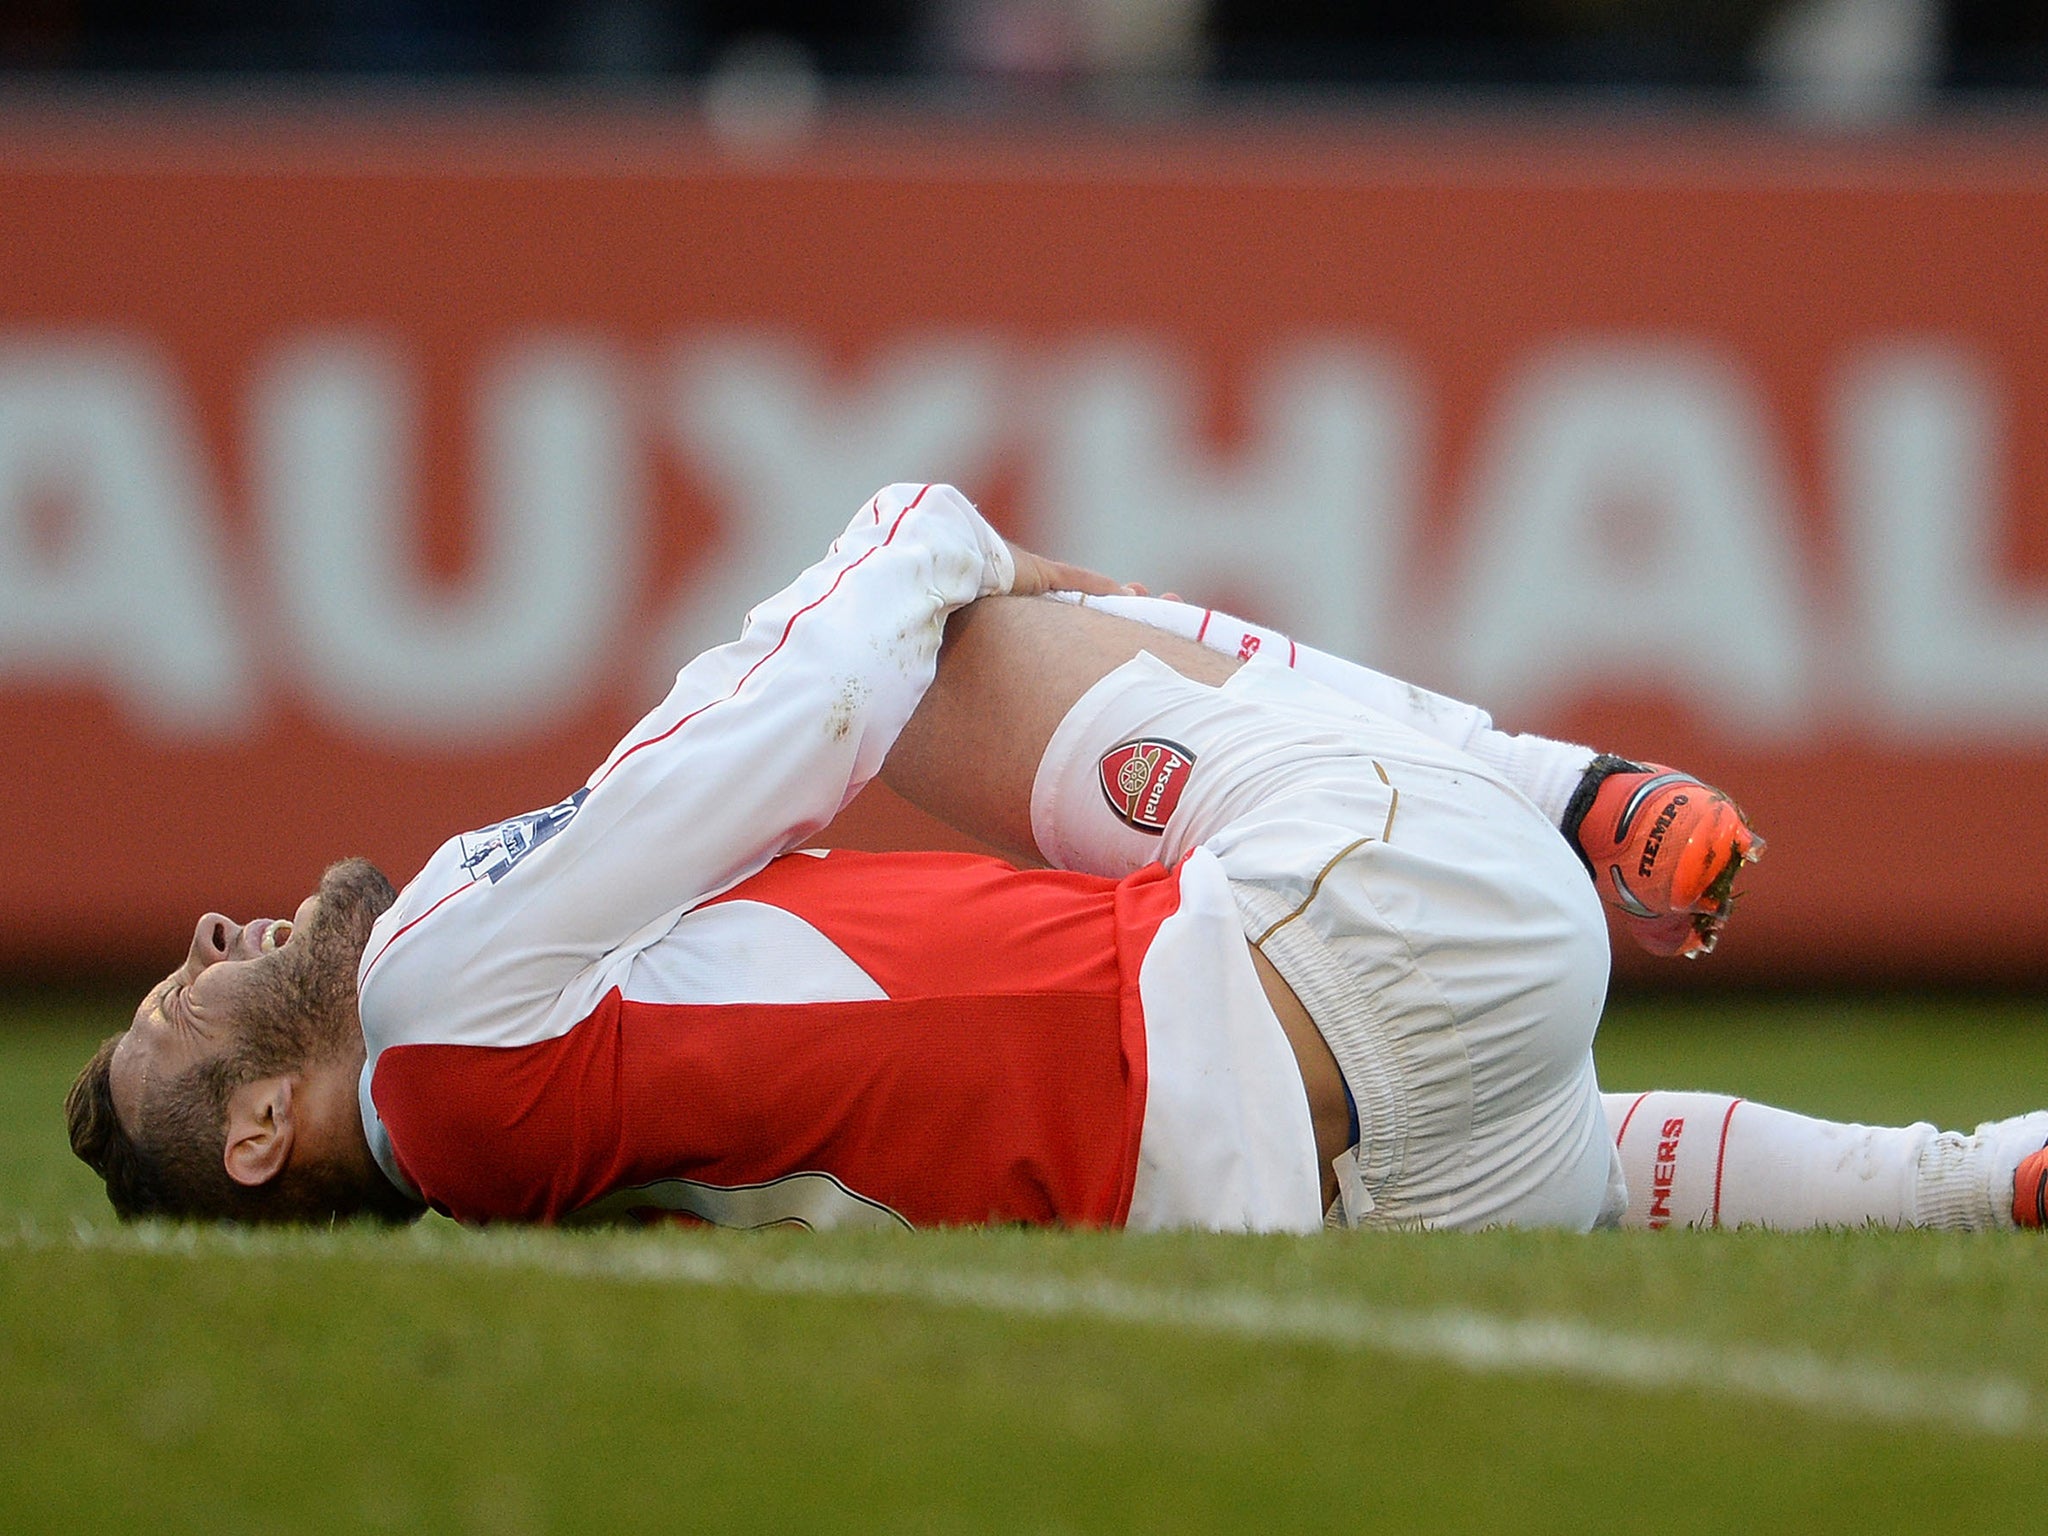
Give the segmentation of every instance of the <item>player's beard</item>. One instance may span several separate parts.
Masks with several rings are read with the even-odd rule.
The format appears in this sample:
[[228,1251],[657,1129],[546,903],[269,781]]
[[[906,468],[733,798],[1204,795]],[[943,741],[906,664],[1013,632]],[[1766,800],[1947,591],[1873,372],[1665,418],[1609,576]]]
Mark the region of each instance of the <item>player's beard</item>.
[[356,972],[374,920],[396,899],[391,883],[365,859],[349,859],[331,866],[320,881],[318,904],[304,931],[260,986],[242,1000],[234,1040],[214,1071],[230,1086],[335,1061],[360,1048],[361,1035],[356,1003]]

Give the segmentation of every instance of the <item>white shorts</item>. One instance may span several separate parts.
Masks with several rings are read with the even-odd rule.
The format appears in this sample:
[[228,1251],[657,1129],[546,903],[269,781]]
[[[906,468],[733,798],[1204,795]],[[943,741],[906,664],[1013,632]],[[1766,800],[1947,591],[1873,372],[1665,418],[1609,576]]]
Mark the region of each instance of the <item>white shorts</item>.
[[[1604,1001],[1609,961],[1605,921],[1592,883],[1561,835],[1528,800],[1465,755],[1270,662],[1252,661],[1219,689],[1191,682],[1145,653],[1098,681],[1056,730],[1034,783],[1033,825],[1042,853],[1057,866],[1119,876],[1155,860],[1173,865],[1198,845],[1213,851],[1227,875],[1247,934],[1291,986],[1330,1046],[1357,1107],[1361,1136],[1333,1218],[1351,1224],[1469,1228],[1502,1223],[1587,1227],[1617,1217],[1624,1188],[1600,1101],[1590,1048]],[[1143,763],[1188,765],[1171,773],[1128,768],[1135,741]]]

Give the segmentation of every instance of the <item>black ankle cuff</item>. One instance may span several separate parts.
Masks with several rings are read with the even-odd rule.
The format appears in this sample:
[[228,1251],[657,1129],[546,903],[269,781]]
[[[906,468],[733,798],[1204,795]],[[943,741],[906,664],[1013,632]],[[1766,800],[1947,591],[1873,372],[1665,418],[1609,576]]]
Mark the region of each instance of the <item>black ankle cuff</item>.
[[1559,828],[1591,876],[1597,877],[1597,873],[1579,838],[1580,827],[1605,779],[1616,772],[1641,772],[1642,765],[1611,754],[1603,753],[1595,756],[1585,769],[1565,809]]

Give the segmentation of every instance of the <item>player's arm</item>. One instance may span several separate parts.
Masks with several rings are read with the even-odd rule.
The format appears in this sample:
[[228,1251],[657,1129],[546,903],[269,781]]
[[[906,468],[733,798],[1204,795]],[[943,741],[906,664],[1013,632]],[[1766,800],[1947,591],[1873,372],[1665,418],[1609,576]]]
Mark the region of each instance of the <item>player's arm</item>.
[[932,679],[946,616],[982,595],[1010,590],[1016,567],[1010,548],[960,493],[947,486],[885,488],[854,518],[828,555],[750,612],[739,639],[700,655],[682,669],[670,694],[623,738],[586,783],[589,793],[573,823],[531,861],[532,919],[591,943],[616,943],[639,924],[728,887],[818,832],[873,775]]
[[[737,883],[820,830],[875,773],[932,680],[947,615],[982,596],[1025,587],[1083,582],[1097,590],[1115,590],[1113,582],[1016,551],[952,487],[901,485],[883,490],[855,517],[828,555],[750,613],[740,637],[689,662],[662,703],[631,730],[590,778],[581,797],[515,865],[484,877],[462,862],[458,843],[444,847],[400,905],[434,913],[418,935],[433,938],[434,963],[415,980],[480,1016],[547,1008],[572,976],[627,943],[640,929]],[[404,970],[406,913],[393,913],[389,961],[372,940],[376,966]]]

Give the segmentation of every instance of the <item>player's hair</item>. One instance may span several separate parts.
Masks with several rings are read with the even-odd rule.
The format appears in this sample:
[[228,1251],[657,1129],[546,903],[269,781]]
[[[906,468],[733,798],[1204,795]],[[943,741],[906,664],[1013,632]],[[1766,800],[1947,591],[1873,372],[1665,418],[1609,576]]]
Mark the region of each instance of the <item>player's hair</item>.
[[117,1034],[105,1039],[69,1089],[64,1106],[72,1151],[104,1179],[110,1203],[124,1220],[150,1214],[160,1203],[152,1168],[120,1122],[114,1106],[111,1083],[111,1058],[123,1035]]
[[291,972],[272,972],[247,1002],[264,1021],[240,1046],[201,1063],[150,1093],[133,1130],[122,1124],[112,1097],[111,1062],[120,1034],[104,1041],[66,1094],[65,1110],[72,1149],[104,1179],[111,1205],[126,1220],[156,1216],[251,1222],[314,1222],[365,1213],[397,1220],[417,1214],[394,1190],[362,1187],[340,1169],[324,1165],[294,1166],[261,1185],[242,1185],[227,1173],[223,1158],[228,1100],[238,1085],[318,1059],[333,1035],[357,1028],[353,976],[374,919],[395,899],[390,883],[365,860],[349,860],[331,867],[321,883],[322,901],[307,935],[306,962]]

